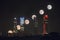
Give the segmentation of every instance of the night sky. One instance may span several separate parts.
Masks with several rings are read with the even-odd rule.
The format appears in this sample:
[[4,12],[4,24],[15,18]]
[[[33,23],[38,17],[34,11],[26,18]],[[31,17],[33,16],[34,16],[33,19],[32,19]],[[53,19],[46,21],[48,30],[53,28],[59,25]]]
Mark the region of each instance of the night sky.
[[[41,16],[39,14],[39,10],[42,9],[44,9],[45,13],[47,13],[49,16],[48,26],[48,30],[49,34],[51,32],[60,32],[60,1],[58,0],[19,0],[21,1],[13,0],[15,1],[11,0],[5,0],[3,1],[4,0],[0,1],[0,32],[3,31],[1,32],[5,32],[11,27],[12,28],[10,25],[9,27],[9,23],[12,23],[13,18],[17,16],[18,18],[20,16],[31,17],[32,14],[38,14],[36,15]],[[47,10],[47,5],[50,4],[51,4],[53,8],[51,9],[53,10]]]

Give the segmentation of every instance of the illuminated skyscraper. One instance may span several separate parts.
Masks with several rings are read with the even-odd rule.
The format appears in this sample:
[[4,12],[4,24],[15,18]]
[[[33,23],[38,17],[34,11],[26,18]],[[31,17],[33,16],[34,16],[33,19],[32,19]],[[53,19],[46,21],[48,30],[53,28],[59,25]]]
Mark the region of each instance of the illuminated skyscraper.
[[20,25],[23,26],[24,22],[25,17],[24,19],[24,17],[20,17]]
[[15,16],[14,21],[14,28],[16,31],[17,22],[17,18]]

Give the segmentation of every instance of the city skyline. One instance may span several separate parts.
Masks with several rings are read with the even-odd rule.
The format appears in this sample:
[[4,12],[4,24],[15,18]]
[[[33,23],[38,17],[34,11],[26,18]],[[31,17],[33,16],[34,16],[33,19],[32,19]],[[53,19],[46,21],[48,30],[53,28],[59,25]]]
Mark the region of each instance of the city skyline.
[[[16,1],[11,1],[5,0],[7,1],[2,1],[1,4],[0,9],[1,7],[0,11],[1,9],[0,17],[1,21],[0,19],[0,33],[2,30],[3,33],[7,31],[9,31],[7,30],[11,28],[11,30],[13,25],[11,24],[10,23],[14,22],[13,21],[13,18],[16,17],[18,18],[18,21],[20,16],[25,16],[27,18],[31,18],[32,15],[35,14],[38,16],[38,18],[42,19],[40,17],[43,17],[39,14],[39,10],[42,9],[46,12],[45,13],[49,15],[49,17],[48,21],[49,19],[48,24],[48,30],[49,34],[51,32],[59,32],[60,33],[59,29],[60,31],[60,17],[59,19],[60,15],[59,8],[60,10],[59,6],[60,8],[59,3],[59,1],[57,0],[53,1],[55,0],[49,0],[51,1],[47,0],[36,0],[22,1],[23,0],[19,1],[14,0]],[[48,5],[51,4],[53,8],[51,9],[53,10],[49,10],[47,9],[47,5]],[[10,27],[9,24],[12,26]],[[3,31],[3,29],[4,29],[4,30]]]

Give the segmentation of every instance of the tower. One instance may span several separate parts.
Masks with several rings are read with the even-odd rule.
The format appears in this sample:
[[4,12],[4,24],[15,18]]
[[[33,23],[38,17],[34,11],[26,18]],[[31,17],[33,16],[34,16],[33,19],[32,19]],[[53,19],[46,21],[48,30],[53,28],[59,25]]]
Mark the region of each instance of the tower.
[[46,29],[48,22],[48,15],[44,15],[43,18],[43,35],[46,34],[48,34]]

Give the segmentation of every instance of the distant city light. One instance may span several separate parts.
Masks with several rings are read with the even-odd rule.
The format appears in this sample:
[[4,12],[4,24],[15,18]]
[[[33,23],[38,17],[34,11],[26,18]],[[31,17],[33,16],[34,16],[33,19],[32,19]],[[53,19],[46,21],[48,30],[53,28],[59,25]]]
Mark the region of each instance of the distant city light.
[[32,15],[32,19],[34,20],[34,18],[38,17],[36,15]]
[[21,30],[24,31],[24,27],[21,27]]
[[13,32],[14,31],[10,30],[7,32],[12,34]]
[[30,22],[27,18],[25,21],[25,24],[29,24]]
[[50,10],[52,9],[52,5],[47,5],[47,9]]
[[39,14],[42,15],[44,14],[44,10],[40,9],[42,10],[39,10]]
[[16,19],[16,18],[17,17],[13,18]]
[[15,16],[14,21],[14,23],[18,24],[17,23],[17,18]]
[[23,25],[24,24],[24,20],[25,18],[24,17],[20,17],[20,25]]
[[21,26],[19,25],[16,26],[18,31],[19,30],[21,29]]
[[15,29],[14,31],[13,29],[13,33],[16,33]]

